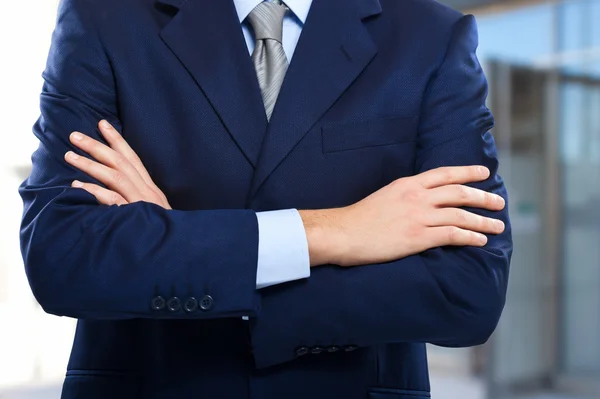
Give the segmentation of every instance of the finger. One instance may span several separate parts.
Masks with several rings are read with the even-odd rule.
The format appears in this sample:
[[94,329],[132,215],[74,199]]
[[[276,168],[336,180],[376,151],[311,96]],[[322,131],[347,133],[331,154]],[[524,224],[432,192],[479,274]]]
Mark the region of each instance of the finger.
[[444,226],[440,227],[432,227],[427,229],[426,232],[428,242],[431,242],[430,248],[446,246],[469,246],[482,247],[487,244],[487,237],[483,234],[453,226]]
[[103,136],[113,149],[122,155],[131,163],[147,186],[160,198],[166,203],[168,202],[164,194],[153,181],[149,173],[143,164],[143,163],[137,154],[129,145],[119,132],[106,120],[99,121],[99,128]]
[[462,209],[454,208],[444,208],[432,212],[430,218],[429,223],[431,227],[448,226],[454,226],[463,229],[481,233],[494,234],[500,234],[504,231],[505,227],[504,223],[500,220],[481,216]]
[[147,185],[154,188],[156,186],[141,160],[137,154],[117,130],[106,120],[102,120],[99,124],[99,128],[103,136],[109,144],[111,148],[124,156],[133,166],[137,171]]
[[118,193],[129,202],[136,202],[143,199],[139,191],[124,173],[110,168],[104,165],[89,159],[86,157],[80,156],[69,150],[65,155],[65,159],[68,163],[104,184],[110,189]]
[[[131,185],[141,192],[147,189],[147,185],[133,166],[124,156],[103,143],[79,132],[73,132],[70,136],[70,140],[72,144],[84,151],[93,157],[96,161],[109,168],[120,172],[126,176]],[[119,191],[122,196],[126,194]]]
[[463,184],[482,181],[487,179],[490,175],[489,169],[483,166],[461,166],[457,167],[443,167],[427,171],[415,176],[418,182],[425,188],[433,188],[453,184]]
[[428,198],[433,205],[441,207],[445,206],[456,207],[460,207],[465,206],[479,208],[488,210],[497,211],[504,209],[505,205],[505,201],[501,196],[478,189],[462,185],[447,185],[429,190],[428,194]]
[[128,204],[128,202],[119,194],[113,191],[104,188],[95,184],[85,183],[76,180],[72,182],[72,187],[81,188],[93,195],[101,204],[108,205],[117,205],[119,206]]

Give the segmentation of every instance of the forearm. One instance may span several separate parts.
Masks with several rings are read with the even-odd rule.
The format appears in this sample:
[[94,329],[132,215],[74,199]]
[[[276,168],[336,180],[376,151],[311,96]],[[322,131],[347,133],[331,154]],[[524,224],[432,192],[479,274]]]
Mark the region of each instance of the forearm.
[[[495,213],[479,210],[481,214],[496,217],[506,223],[507,229],[501,235],[490,235],[490,241],[485,248],[465,247],[450,247],[436,248],[391,262],[344,268],[328,265],[314,268],[310,279],[290,285],[283,289],[272,288],[263,292],[260,316],[252,321],[254,353],[258,365],[263,367],[293,359],[297,348],[304,347],[355,346],[360,347],[393,342],[430,342],[448,346],[471,346],[485,342],[496,326],[505,302],[506,288],[512,245],[508,209]],[[332,220],[318,211],[300,212],[306,218],[309,243],[312,230],[322,232],[321,227],[330,232],[330,237],[314,235],[314,248],[333,247],[344,235],[335,238],[335,229],[329,230]],[[492,168],[494,176],[479,187],[506,198],[506,191],[500,178],[495,174],[497,162],[488,158],[484,164]],[[325,259],[339,251],[335,249],[330,252],[323,250]],[[346,258],[352,258],[352,249],[346,246]],[[282,328],[277,329],[268,321],[275,319]],[[303,297],[303,307],[293,306],[298,299]]]
[[[416,255],[393,262],[343,269],[332,266],[314,268],[310,279],[290,285],[282,289],[274,288],[263,292],[261,312],[257,318],[251,319],[253,343],[256,362],[259,367],[266,367],[293,359],[298,356],[295,351],[301,347],[357,346],[362,347],[391,342],[441,342],[456,346],[469,346],[484,343],[495,327],[504,303],[504,282],[495,277],[498,271],[506,271],[509,262],[501,252],[478,249],[464,249],[459,252],[447,249],[437,249],[421,255]],[[303,298],[303,306],[294,305],[299,298]],[[268,321],[278,319],[276,325]]]
[[[61,187],[40,189],[25,182],[20,189],[25,203],[25,213],[21,232],[22,250],[29,282],[36,297],[46,312],[78,318],[108,319],[143,318],[208,318],[255,315],[259,306],[259,298],[255,287],[258,239],[256,215],[250,210],[181,211],[166,210],[157,205],[141,202],[119,207],[107,207],[98,205],[90,194],[78,189]],[[183,305],[189,297],[200,301],[209,295],[214,302],[204,310],[201,306],[186,310]],[[155,309],[152,300],[159,296],[166,301],[177,296],[179,300]]]
[[330,208],[332,209],[309,210],[300,210],[299,213],[303,222],[306,234],[311,268],[314,267],[334,263],[344,251],[345,244],[346,245],[343,222],[345,208]]

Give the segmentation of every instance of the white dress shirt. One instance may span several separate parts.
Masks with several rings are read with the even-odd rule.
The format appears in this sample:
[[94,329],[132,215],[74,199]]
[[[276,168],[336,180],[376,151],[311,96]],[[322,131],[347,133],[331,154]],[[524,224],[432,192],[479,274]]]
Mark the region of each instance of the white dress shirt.
[[[309,277],[310,273],[310,264],[308,246],[305,229],[301,217],[296,209],[281,210],[257,213],[259,229],[259,241],[256,285],[257,289]],[[290,62],[310,8],[312,0],[286,0],[285,4],[289,9],[283,21],[283,30],[282,43],[289,63]],[[255,47],[255,41],[251,27],[246,19],[250,12],[263,0],[233,0],[250,55]]]

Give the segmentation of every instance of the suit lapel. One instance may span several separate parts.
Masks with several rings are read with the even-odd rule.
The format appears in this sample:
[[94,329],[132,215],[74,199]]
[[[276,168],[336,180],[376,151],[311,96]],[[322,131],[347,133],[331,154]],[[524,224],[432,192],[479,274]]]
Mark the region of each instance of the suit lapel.
[[159,0],[157,1],[180,10],[160,33],[161,38],[186,68],[200,87],[232,137],[252,165],[256,166],[262,142],[267,126],[267,121],[255,73],[232,0],[209,1],[205,0]]
[[352,83],[377,53],[376,47],[362,20],[366,17],[381,13],[379,0],[314,0],[312,5],[284,81],[265,137],[252,184],[249,199],[251,201],[267,178],[326,111]]

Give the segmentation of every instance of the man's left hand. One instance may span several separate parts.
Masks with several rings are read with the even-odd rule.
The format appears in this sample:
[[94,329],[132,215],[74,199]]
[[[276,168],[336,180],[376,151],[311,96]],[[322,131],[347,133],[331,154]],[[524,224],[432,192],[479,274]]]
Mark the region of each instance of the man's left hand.
[[94,139],[79,132],[73,132],[70,136],[71,143],[93,157],[95,161],[78,155],[71,151],[65,153],[65,159],[68,163],[104,184],[108,189],[95,184],[81,182],[76,180],[71,183],[73,187],[81,188],[94,195],[99,202],[106,205],[123,205],[143,201],[156,204],[166,209],[172,209],[165,195],[155,184],[138,156],[115,128],[104,120],[99,123],[100,131],[110,147]]

